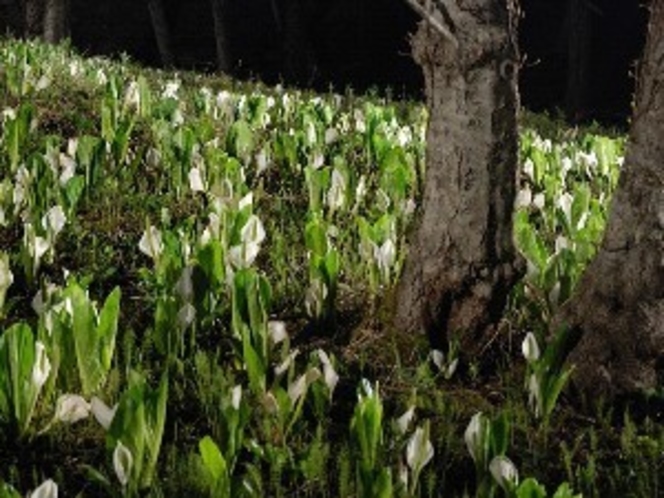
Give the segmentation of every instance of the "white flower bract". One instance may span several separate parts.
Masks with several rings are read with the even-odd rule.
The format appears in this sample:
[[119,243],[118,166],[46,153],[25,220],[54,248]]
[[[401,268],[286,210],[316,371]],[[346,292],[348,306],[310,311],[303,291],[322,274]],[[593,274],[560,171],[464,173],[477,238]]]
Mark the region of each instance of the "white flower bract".
[[113,462],[114,470],[120,484],[124,487],[128,484],[133,464],[133,457],[131,451],[119,440],[113,453]]
[[56,410],[55,417],[58,421],[71,424],[88,417],[91,409],[91,405],[82,396],[74,394],[63,394],[58,399],[56,403]]
[[51,368],[51,364],[46,353],[46,346],[40,341],[35,341],[35,359],[32,371],[32,382],[37,391],[39,391],[50,375]]
[[517,485],[519,480],[517,468],[510,459],[503,455],[500,455],[493,458],[489,465],[489,469],[491,474],[495,480],[504,490],[508,491]]
[[540,349],[536,338],[532,332],[528,332],[522,343],[522,353],[525,359],[530,363],[534,362],[538,360],[540,356]]
[[143,234],[139,242],[139,250],[146,255],[154,259],[157,259],[163,251],[163,245],[160,231],[154,226],[150,225]]
[[114,417],[117,410],[117,404],[113,408],[109,408],[102,400],[97,397],[93,396],[90,402],[90,408],[93,415],[98,422],[104,429],[108,430],[112,423]]
[[418,473],[426,466],[433,457],[434,453],[434,449],[432,444],[429,439],[428,431],[419,426],[408,441],[406,451],[406,461],[411,471]]
[[58,498],[58,486],[52,479],[48,479],[45,481],[29,495],[29,498]]

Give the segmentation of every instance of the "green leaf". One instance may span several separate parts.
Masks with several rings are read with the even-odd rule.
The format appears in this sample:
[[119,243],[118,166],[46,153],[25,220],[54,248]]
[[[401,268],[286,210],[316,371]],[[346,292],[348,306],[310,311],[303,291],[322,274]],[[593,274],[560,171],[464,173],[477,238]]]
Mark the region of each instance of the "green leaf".
[[199,248],[197,255],[197,259],[205,274],[215,288],[224,282],[225,271],[223,257],[223,249],[220,241],[212,239],[205,245]]
[[141,487],[146,488],[150,486],[154,477],[161,446],[166,417],[166,411],[168,396],[168,377],[167,370],[163,372],[159,386],[156,390],[152,390],[146,387],[144,391],[144,401],[146,409],[145,439],[147,452],[147,457],[141,478]]
[[266,367],[251,342],[251,332],[247,326],[243,324],[242,329],[242,336],[243,358],[246,370],[248,375],[251,388],[257,394],[263,393],[265,390]]
[[146,382],[141,375],[132,371],[130,375],[130,386],[121,396],[117,409],[107,433],[107,448],[113,452],[119,440],[130,450],[133,457],[133,465],[131,471],[130,483],[139,483],[143,472],[143,467],[145,460],[147,437],[145,397]]
[[73,331],[77,362],[82,388],[82,394],[87,397],[100,388],[104,381],[110,368],[115,345],[119,312],[120,290],[117,286],[107,298],[100,314],[98,326],[93,306],[84,290],[77,283],[72,283],[67,289],[67,295],[71,300],[73,311]]
[[552,498],[582,498],[582,494],[574,495],[573,491],[568,482],[563,482],[558,488]]
[[17,491],[10,485],[6,483],[1,483],[0,486],[0,498],[22,498],[20,493]]
[[26,323],[18,323],[6,330],[0,337],[0,393],[0,416],[8,422],[13,422],[22,434],[27,429],[37,397],[39,393],[32,381],[32,372],[35,360],[35,341],[31,328]]
[[243,120],[237,120],[230,128],[227,135],[227,148],[230,154],[239,159],[246,159],[253,149],[253,133],[249,124]]
[[510,421],[508,416],[505,412],[501,412],[497,418],[491,422],[490,434],[491,440],[490,444],[492,453],[491,456],[504,455],[507,451],[510,438]]
[[393,495],[393,491],[391,473],[388,468],[383,468],[380,472],[374,483],[372,497],[379,498],[391,498]]
[[323,222],[317,217],[313,217],[307,224],[305,228],[305,240],[307,249],[313,253],[314,255],[323,256],[327,253],[328,247],[326,230],[325,230]]
[[547,498],[546,489],[533,478],[528,478],[519,485],[516,491],[517,498]]
[[213,440],[208,435],[199,441],[199,449],[205,466],[211,475],[214,482],[218,482],[227,472],[227,467],[226,462],[219,448]]
[[110,368],[115,346],[115,340],[117,332],[121,292],[119,287],[115,287],[106,300],[99,315],[99,323],[96,329],[99,345],[100,365],[103,370],[102,375],[105,377]]

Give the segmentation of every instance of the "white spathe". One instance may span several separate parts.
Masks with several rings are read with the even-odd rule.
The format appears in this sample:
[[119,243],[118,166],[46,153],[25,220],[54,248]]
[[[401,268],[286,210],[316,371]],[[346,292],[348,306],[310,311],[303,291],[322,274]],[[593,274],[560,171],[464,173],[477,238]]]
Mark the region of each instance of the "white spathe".
[[113,408],[109,408],[102,400],[95,396],[93,396],[90,402],[91,407],[91,411],[93,415],[98,422],[104,429],[108,430],[112,422],[114,417],[117,410],[117,404]]
[[46,353],[46,346],[40,341],[35,341],[35,360],[32,371],[32,382],[37,392],[39,391],[48,378],[51,370],[51,364]]
[[482,432],[484,423],[483,422],[483,414],[478,411],[472,418],[464,434],[464,438],[468,451],[475,462],[477,462],[481,455],[480,453],[482,450],[481,446],[483,441]]
[[408,410],[401,415],[397,420],[397,426],[401,434],[405,434],[409,427],[412,420],[413,420],[415,412],[415,407],[411,406]]
[[268,322],[268,333],[270,338],[273,345],[276,345],[282,342],[288,338],[288,334],[286,328],[285,322],[276,320],[272,320]]
[[119,441],[118,441],[113,454],[113,462],[114,470],[119,481],[124,488],[128,484],[133,464],[133,457],[131,451]]
[[411,471],[418,473],[426,466],[433,457],[434,453],[434,449],[432,444],[429,439],[428,431],[421,427],[418,427],[409,440],[406,449],[406,461]]
[[161,232],[154,226],[150,225],[143,234],[139,242],[139,250],[146,255],[154,259],[157,259],[163,251],[163,246]]
[[91,409],[91,405],[82,396],[74,394],[63,394],[58,399],[56,403],[56,410],[55,417],[58,421],[71,424],[88,417]]
[[339,376],[333,366],[331,360],[326,352],[322,349],[318,349],[317,354],[321,363],[323,367],[323,373],[324,381],[330,393],[331,398],[337,384],[339,380]]
[[518,472],[516,467],[510,459],[503,455],[500,455],[493,458],[489,465],[490,472],[495,480],[504,490],[508,491],[517,485],[519,480]]
[[58,486],[52,479],[48,479],[45,481],[29,495],[29,498],[58,498]]
[[535,336],[532,332],[528,332],[522,344],[522,353],[525,359],[530,363],[537,361],[540,357],[540,349],[537,340]]
[[42,219],[42,225],[45,230],[49,231],[52,235],[54,237],[61,232],[65,225],[67,220],[66,216],[62,207],[57,205],[50,208],[47,212]]

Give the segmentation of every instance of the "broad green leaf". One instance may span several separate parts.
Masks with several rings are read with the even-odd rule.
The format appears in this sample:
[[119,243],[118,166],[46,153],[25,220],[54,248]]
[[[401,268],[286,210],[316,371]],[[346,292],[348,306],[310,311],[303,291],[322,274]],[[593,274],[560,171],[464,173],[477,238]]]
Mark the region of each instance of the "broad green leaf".
[[116,288],[108,297],[99,316],[99,325],[93,306],[84,290],[78,284],[72,283],[66,292],[71,300],[73,311],[73,331],[77,362],[82,388],[82,394],[87,397],[102,386],[110,368],[115,345],[119,312],[120,289]]
[[265,390],[265,382],[266,368],[251,342],[250,338],[251,332],[247,326],[243,326],[242,331],[243,335],[242,340],[244,364],[247,372],[252,390],[257,394],[263,393]]
[[305,228],[305,240],[307,249],[316,255],[323,256],[328,252],[327,234],[323,222],[317,217],[313,217],[307,224]]
[[153,390],[146,386],[144,392],[144,402],[146,409],[145,413],[146,417],[145,423],[146,461],[143,470],[143,474],[141,478],[141,486],[145,488],[150,486],[154,477],[161,446],[165,424],[168,395],[168,375],[166,370],[162,375],[158,388]]
[[582,498],[582,494],[575,495],[569,483],[563,482],[558,488],[552,498]]
[[0,414],[7,422],[15,423],[21,434],[27,428],[38,393],[32,382],[32,373],[35,360],[35,341],[31,328],[26,323],[18,323],[6,330],[0,337],[0,391],[3,391],[0,395]]
[[533,478],[528,478],[522,482],[516,490],[516,494],[517,498],[546,498],[547,496],[546,489]]
[[208,435],[199,441],[199,450],[204,463],[207,469],[210,473],[214,482],[218,482],[227,471],[226,462],[218,446]]
[[504,455],[507,451],[510,438],[510,421],[508,416],[505,412],[501,412],[497,418],[491,422],[490,436],[491,438],[491,456]]
[[104,377],[110,368],[115,346],[115,341],[117,332],[121,293],[120,288],[116,287],[107,298],[99,315],[99,323],[96,329],[99,342],[99,347],[100,363],[103,370],[102,374]]
[[213,288],[217,287],[224,282],[225,272],[223,257],[223,249],[219,240],[210,240],[207,244],[199,248],[197,254],[197,258],[200,266],[212,284]]
[[253,149],[253,133],[250,126],[246,121],[238,120],[230,128],[227,135],[227,148],[230,154],[239,159],[246,159]]
[[372,496],[376,498],[390,498],[393,496],[393,492],[392,479],[390,469],[384,467],[380,472],[377,478],[374,483]]
[[6,483],[0,483],[0,498],[22,498],[21,494],[17,491],[10,485]]

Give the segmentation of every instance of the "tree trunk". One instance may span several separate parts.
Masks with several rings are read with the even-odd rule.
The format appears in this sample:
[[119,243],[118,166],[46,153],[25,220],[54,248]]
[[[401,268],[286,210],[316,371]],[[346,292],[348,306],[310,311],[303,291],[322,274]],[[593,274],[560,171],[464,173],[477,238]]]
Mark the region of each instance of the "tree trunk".
[[172,41],[164,4],[162,0],[148,0],[148,7],[155,36],[161,60],[163,66],[168,68],[174,66],[175,61],[172,48]]
[[68,36],[69,28],[68,22],[69,18],[69,0],[46,0],[43,29],[43,40],[47,43],[57,44]]
[[41,37],[43,33],[45,5],[45,0],[24,0],[25,26],[25,36],[28,38],[34,38]]
[[599,252],[584,274],[574,295],[560,311],[555,323],[571,327],[572,337],[578,342],[568,358],[576,367],[574,382],[581,390],[591,394],[621,395],[661,386],[662,360],[664,351],[664,141],[664,93],[661,89],[664,84],[664,0],[652,0],[648,35],[636,91],[636,102],[625,161],[618,187],[612,202],[607,228]]
[[584,117],[587,105],[590,70],[590,54],[592,34],[592,28],[591,7],[588,0],[568,0],[565,27],[567,46],[567,76],[565,96],[565,110],[568,118],[577,121]]
[[227,35],[228,23],[226,18],[227,4],[227,0],[211,0],[214,25],[217,60],[217,70],[227,73],[232,69],[231,58]]
[[426,332],[435,347],[441,347],[449,334],[459,334],[465,345],[477,344],[483,334],[492,329],[501,317],[511,288],[523,273],[524,265],[513,244],[512,219],[518,159],[517,113],[518,109],[517,76],[516,11],[510,0],[468,0],[439,17],[456,39],[456,45],[423,22],[413,40],[414,58],[424,71],[429,119],[427,138],[427,165],[422,211],[410,242],[410,249],[397,292],[396,330],[402,333]]

